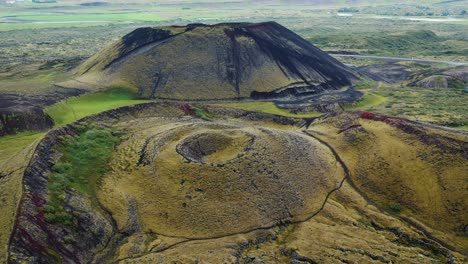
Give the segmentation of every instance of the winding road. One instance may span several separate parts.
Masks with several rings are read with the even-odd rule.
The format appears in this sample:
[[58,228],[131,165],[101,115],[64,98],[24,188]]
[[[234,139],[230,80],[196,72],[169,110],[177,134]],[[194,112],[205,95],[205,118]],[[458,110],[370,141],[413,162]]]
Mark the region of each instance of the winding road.
[[431,60],[423,59],[407,58],[393,57],[377,56],[365,55],[343,54],[330,54],[331,56],[336,57],[350,57],[358,59],[373,59],[389,61],[408,61],[424,63],[443,63],[448,64],[453,66],[457,66],[468,65],[468,62],[444,61],[446,60]]

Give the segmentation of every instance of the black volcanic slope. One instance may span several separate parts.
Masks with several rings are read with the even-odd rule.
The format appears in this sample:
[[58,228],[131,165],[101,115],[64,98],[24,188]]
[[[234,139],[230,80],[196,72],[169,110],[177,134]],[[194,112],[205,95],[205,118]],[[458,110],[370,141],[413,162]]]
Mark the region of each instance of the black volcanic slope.
[[129,86],[138,89],[141,98],[159,98],[192,100],[250,98],[280,98],[315,93],[330,89],[337,89],[350,85],[355,78],[353,71],[293,32],[275,22],[263,23],[228,23],[213,25],[195,24],[157,28],[139,28],[86,61],[76,69],[76,79],[62,85],[76,88],[103,87],[115,85]]

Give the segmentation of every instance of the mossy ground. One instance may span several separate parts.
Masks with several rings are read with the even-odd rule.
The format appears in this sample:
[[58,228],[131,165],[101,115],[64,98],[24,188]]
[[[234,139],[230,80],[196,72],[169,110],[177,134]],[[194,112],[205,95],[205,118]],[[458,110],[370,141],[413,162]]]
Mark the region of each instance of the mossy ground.
[[397,54],[402,57],[437,56],[452,56],[462,60],[467,51],[464,42],[451,41],[443,37],[440,37],[430,30],[410,30],[412,31],[388,32],[377,32],[356,34],[354,33],[343,33],[343,32],[332,34],[311,36],[308,40],[323,48],[334,50],[352,50],[370,55],[391,56]]
[[33,155],[39,140],[28,139],[26,144],[20,145],[21,141],[12,140],[1,146],[10,151],[18,151],[17,155],[12,158],[6,163],[0,164],[0,228],[0,262],[6,259],[8,247],[8,243],[15,221],[18,205],[22,196],[23,186],[23,175],[26,167]]
[[115,145],[120,141],[113,130],[109,128],[95,126],[86,124],[81,124],[77,129],[77,135],[73,136],[68,136],[64,138],[62,144],[59,148],[63,155],[59,161],[51,168],[53,172],[49,178],[48,188],[49,198],[43,209],[45,213],[45,220],[50,223],[55,224],[60,224],[69,227],[73,225],[73,217],[65,209],[65,191],[70,190],[81,193],[95,196],[100,177],[109,167],[108,162]]
[[[463,194],[463,173],[467,168],[466,158],[458,154],[451,154],[445,149],[451,146],[450,139],[437,138],[440,142],[436,144],[423,141],[424,136],[419,137],[418,130],[407,129],[403,131],[384,122],[365,120],[360,119],[350,123],[340,121],[336,122],[332,120],[316,125],[312,130],[319,132],[315,134],[333,146],[342,157],[350,169],[352,180],[371,200],[376,202],[381,208],[394,215],[409,217],[420,223],[442,240],[462,251],[467,251],[468,244],[462,233],[460,222],[466,215],[460,207],[464,199]],[[427,137],[436,137],[440,134],[461,140],[459,144],[466,142],[466,136],[426,128]],[[355,125],[354,128],[338,133],[340,128],[346,128]],[[339,136],[332,136],[331,130],[335,129]]]
[[363,110],[391,116],[398,116],[418,121],[427,122],[452,127],[457,129],[466,130],[466,124],[468,124],[468,113],[466,110],[466,102],[468,99],[468,92],[462,89],[440,88],[431,88],[411,87],[407,86],[403,83],[392,85],[388,85],[367,79],[362,80],[352,88],[364,92],[365,96],[354,105],[345,107],[346,110]]
[[[283,23],[294,26],[295,30],[305,37],[328,36],[329,42],[321,42],[320,46],[329,50],[342,49],[365,52],[372,50],[377,54],[404,54],[431,58],[464,59],[460,54],[466,46],[466,22],[446,22],[438,24],[431,22],[411,22],[402,20],[370,18],[364,14],[350,19],[337,17],[332,11],[328,16],[318,15],[316,11],[304,10],[305,14],[297,16],[292,6],[275,6],[266,8],[262,6],[262,20],[278,19]],[[404,228],[405,224],[379,212],[360,198],[355,203],[354,198],[357,194],[350,194],[351,187],[345,185],[341,194],[332,196],[333,201],[326,206],[327,210],[317,218],[298,227],[288,244],[301,254],[311,256],[317,261],[325,262],[331,259],[321,259],[323,255],[331,256],[345,257],[351,262],[376,261],[361,253],[378,252],[377,245],[386,258],[394,258],[395,262],[407,260],[421,263],[438,262],[430,259],[431,255],[412,245],[405,247],[391,234],[371,226],[376,223],[384,226]],[[44,57],[71,59],[75,57],[91,55],[106,44],[110,38],[115,38],[134,28],[153,24],[129,24],[86,23],[34,24],[21,22],[13,24],[3,23],[0,27],[2,35],[1,44],[7,44],[1,50],[8,63],[2,63],[2,76],[13,68],[16,72],[29,71],[28,63],[16,63],[24,58],[42,61]],[[417,89],[402,87],[386,89],[371,90],[374,95],[388,98],[386,102],[365,109],[391,115],[398,115],[441,124],[464,124],[456,128],[467,130],[466,120],[466,94],[440,89]],[[179,257],[189,253],[196,256],[190,260],[219,263],[233,261],[232,250],[246,241],[254,241],[257,237],[257,233],[237,236],[234,242],[225,242],[231,238],[213,240],[188,242],[182,246],[175,246],[168,253],[168,259],[180,261]],[[21,171],[16,171],[17,175],[6,182],[2,179],[0,207],[0,226],[5,227],[0,234],[0,260],[5,258],[8,239],[18,201],[21,195]],[[443,40],[431,39],[423,45],[431,49],[416,49],[412,42],[408,48],[395,45],[388,45],[388,32],[403,31],[409,29],[432,29]],[[29,95],[37,83],[36,94],[56,76],[45,74],[29,79],[15,76],[9,80],[1,78],[2,90],[17,90]],[[43,134],[26,133],[0,139],[0,162],[15,154],[24,146],[30,145],[29,152],[35,147],[29,143]],[[170,10],[162,9],[157,11],[169,17],[179,16],[193,20],[213,17],[209,10],[190,7],[184,11],[177,7]],[[163,256],[159,252],[136,258],[134,245],[140,245],[137,238],[135,243],[129,239],[127,252],[122,253],[122,258],[132,257],[126,261],[138,263],[140,259],[151,263]],[[406,7],[388,5],[372,7],[382,15],[404,15]],[[150,242],[147,249],[163,250],[166,244],[173,245],[181,240],[158,236],[159,240]],[[65,123],[70,122],[82,114],[73,114],[66,105],[53,111]],[[235,17],[258,16],[254,8],[246,12],[224,8],[222,14]],[[88,102],[87,109],[76,108],[91,114],[107,108]],[[29,151],[20,154],[25,161],[11,160],[8,164],[14,167],[27,162]],[[336,246],[361,249],[361,251],[342,253]],[[1,16],[9,16],[19,11],[6,8],[0,11]],[[272,250],[263,250],[261,245],[254,245],[260,255],[268,255]],[[61,19],[69,20],[84,19],[79,13]],[[394,203],[397,198],[379,200],[382,205]],[[115,17],[109,12],[101,16],[116,21],[120,19]],[[364,228],[352,220],[366,218]],[[339,37],[344,31],[351,37],[344,42]],[[161,16],[141,17],[145,20],[157,20]],[[43,14],[41,19],[51,20],[52,14]],[[423,1],[425,5],[441,1]],[[397,253],[399,257],[384,255],[389,253]],[[422,1],[412,2],[417,4],[411,8],[422,5]],[[350,43],[357,45],[349,49],[345,46]],[[301,21],[307,21],[308,28],[304,28]],[[22,9],[20,18],[28,15]],[[290,13],[280,17],[276,15],[282,12]],[[12,46],[8,46],[11,39],[16,41]],[[250,110],[260,106],[245,106]],[[64,110],[64,117],[60,117],[60,109]],[[224,245],[228,249],[220,250],[220,245]],[[416,258],[404,259],[413,254]],[[0,169],[4,169],[6,165],[1,163]],[[366,216],[360,213],[364,207]],[[52,9],[45,4],[44,9]],[[106,32],[106,37],[102,37],[102,32]],[[454,48],[453,53],[446,48]],[[122,104],[126,99],[117,101]],[[328,245],[325,251],[322,245]],[[277,109],[270,110],[277,114]],[[128,103],[134,104],[131,98]],[[388,146],[393,145],[390,139]],[[404,210],[403,214],[410,213]]]
[[[170,236],[204,238],[229,234],[253,229],[257,226],[270,226],[276,217],[288,217],[288,211],[290,219],[302,219],[319,209],[328,190],[332,189],[343,177],[343,172],[329,151],[314,140],[301,136],[297,131],[282,130],[269,127],[273,122],[266,123],[250,122],[240,123],[218,117],[208,122],[193,118],[194,124],[180,123],[176,119],[158,118],[137,120],[130,125],[123,122],[116,125],[129,131],[130,139],[117,147],[111,162],[112,171],[104,176],[102,188],[98,195],[102,204],[112,212],[119,227],[124,228],[130,218],[138,216],[141,228]],[[126,209],[131,202],[138,204],[137,213],[132,213]],[[140,158],[139,153],[150,163],[146,165],[135,166]],[[296,202],[296,196],[300,196],[305,204],[299,206]],[[311,172],[303,163],[317,168]],[[145,152],[139,151],[146,143]],[[328,174],[323,180],[321,174]],[[187,160],[183,155],[191,156]],[[300,142],[300,147],[294,142]]]
[[59,127],[87,116],[99,113],[107,110],[114,109],[119,107],[131,105],[148,102],[148,100],[139,100],[134,92],[132,92],[129,88],[121,87],[114,87],[102,92],[87,94],[77,97],[72,97],[64,100],[56,104],[46,108],[45,112],[53,118],[56,127]]
[[[462,171],[458,168],[445,170],[448,159],[456,160],[441,153],[434,156],[442,162],[435,165],[429,160],[415,161],[415,155],[431,148],[418,141],[413,134],[400,131],[382,122],[367,120],[358,121],[368,134],[357,129],[343,132],[333,125],[346,126],[354,117],[344,113],[333,119],[324,118],[323,124],[317,121],[310,126],[309,131],[318,135],[336,149],[351,171],[353,179],[376,181],[379,188],[384,188],[377,194],[359,183],[358,188],[368,195],[372,195],[372,199],[380,208],[376,207],[352,186],[347,181],[339,190],[332,194],[322,212],[310,220],[291,225],[287,223],[270,229],[212,239],[181,242],[170,250],[157,253],[134,254],[129,249],[133,247],[147,248],[148,238],[144,240],[129,239],[120,252],[119,258],[129,258],[135,263],[154,260],[162,256],[175,260],[203,259],[207,261],[232,262],[225,259],[233,254],[224,251],[235,243],[239,249],[240,264],[256,258],[273,263],[281,263],[295,258],[306,257],[320,263],[336,259],[371,262],[375,259],[421,263],[447,260],[437,246],[421,243],[427,239],[398,218],[403,216],[418,220],[432,227],[445,208],[440,203],[443,191],[438,188],[434,166],[441,166],[445,187],[457,188]],[[148,119],[125,121],[116,125],[121,128],[140,131],[117,147],[111,162],[112,172],[105,175],[105,183],[98,197],[116,218],[120,229],[124,229],[132,215],[137,215],[145,234],[161,233],[168,235],[181,232],[170,228],[187,220],[183,216],[187,210],[204,220],[202,225],[198,220],[189,221],[193,228],[183,231],[181,235],[203,236],[214,231],[206,231],[206,225],[215,225],[225,220],[222,213],[217,222],[209,219],[221,212],[227,213],[234,208],[245,208],[253,199],[239,205],[227,201],[230,194],[234,189],[240,198],[259,191],[265,196],[272,188],[261,188],[261,171],[247,171],[249,166],[257,166],[254,160],[267,161],[254,155],[248,157],[250,163],[235,169],[240,178],[232,178],[230,168],[225,164],[201,169],[196,163],[184,161],[174,150],[180,141],[191,140],[188,134],[217,129],[227,133],[226,122],[240,122],[241,118],[235,121],[226,116],[216,116],[209,123],[193,118],[194,123],[184,129],[180,119],[174,123],[153,116]],[[429,231],[445,241],[463,246],[464,240],[447,232],[441,235],[437,228],[450,228],[450,216],[444,216],[444,222]],[[151,165],[134,167],[141,154],[140,150],[145,138],[151,138],[147,150],[157,155]],[[197,210],[198,206],[211,199],[223,201],[223,205],[204,210]],[[250,212],[248,220],[239,222],[234,227],[228,226],[222,230],[234,230],[252,220],[253,210],[237,210],[241,216],[245,211]],[[248,175],[255,175],[256,180],[251,187],[235,189]],[[165,227],[164,220],[175,215],[182,221],[170,221],[171,226]],[[453,191],[446,199],[460,199],[460,191]],[[396,230],[403,232],[412,239],[406,241],[395,234]],[[137,214],[127,209],[132,203],[138,203]],[[275,154],[275,158],[281,160],[282,150],[266,152]],[[220,179],[227,183],[214,189],[223,191],[212,192]],[[301,133],[293,127],[282,128],[291,132]],[[452,133],[431,130],[434,136],[440,133]],[[159,234],[162,241],[174,242]],[[215,250],[208,256],[201,256],[210,250]],[[255,208],[265,208],[263,201]],[[269,140],[269,146],[275,146],[274,140]],[[290,168],[301,167],[289,163]],[[457,157],[456,166],[462,164]],[[159,140],[167,143],[162,147]],[[165,135],[161,130],[171,131]],[[288,155],[290,160],[294,160],[293,155]],[[165,189],[155,187],[161,184]],[[161,209],[161,215],[154,212]],[[425,180],[419,184],[421,176]],[[253,121],[242,120],[247,124]],[[362,159],[354,156],[363,155]],[[321,166],[314,166],[315,171]],[[198,234],[191,233],[198,229]]]
[[0,138],[0,164],[1,164],[8,159],[16,154],[29,145],[35,140],[39,138],[46,133],[40,132],[23,132],[16,135],[6,136]]
[[346,110],[369,110],[382,104],[387,101],[387,98],[383,96],[376,94],[373,92],[369,90],[360,90],[364,92],[364,96],[362,98],[358,99],[356,103],[354,105],[348,106],[345,107]]
[[[26,66],[18,71],[10,70],[10,72],[4,73],[0,73],[0,80],[2,84],[0,88],[0,92],[31,95],[38,95],[49,92],[51,91],[50,84],[63,81],[70,77],[68,74],[61,72],[61,70],[55,68],[38,70],[36,67],[41,67],[36,64],[26,65]],[[57,68],[63,67],[61,65]]]
[[295,114],[283,109],[277,107],[273,102],[268,102],[256,101],[254,102],[244,102],[222,103],[212,104],[214,105],[235,108],[252,111],[256,111],[265,113],[278,115],[290,117],[302,118],[315,117],[322,115],[323,114],[318,112],[314,112]]

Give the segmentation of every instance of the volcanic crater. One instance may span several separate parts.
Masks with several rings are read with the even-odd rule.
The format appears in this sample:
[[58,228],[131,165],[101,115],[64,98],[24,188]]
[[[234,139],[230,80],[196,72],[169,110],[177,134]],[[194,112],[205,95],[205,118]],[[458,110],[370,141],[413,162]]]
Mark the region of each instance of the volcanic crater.
[[[31,160],[25,160],[24,171],[0,170],[6,181],[23,173],[24,192],[20,201],[15,223],[8,223],[13,233],[8,243],[8,254],[12,263],[27,261],[46,263],[57,260],[69,263],[106,262],[161,263],[168,261],[239,262],[248,254],[253,254],[267,262],[271,260],[267,252],[283,259],[313,259],[321,261],[337,258],[356,261],[377,256],[386,261],[403,261],[411,263],[425,263],[434,259],[459,260],[467,249],[463,235],[463,215],[458,207],[463,204],[464,173],[468,165],[463,150],[467,143],[467,134],[400,119],[359,112],[336,114],[314,120],[289,118],[219,107],[199,107],[211,113],[211,121],[186,113],[187,105],[171,103],[151,103],[121,108],[93,116],[51,132],[36,146],[31,146]],[[117,131],[121,138],[110,157],[108,170],[86,184],[95,192],[85,193],[73,188],[64,190],[64,208],[73,217],[71,226],[46,221],[44,212],[49,200],[52,167],[63,158],[63,141],[83,134],[83,123]],[[412,157],[412,164],[425,171],[424,189],[413,183],[420,175],[417,171],[400,168]],[[389,214],[386,205],[397,202],[405,208],[401,215]],[[436,203],[426,203],[427,188],[433,188],[429,198]],[[442,185],[435,187],[438,178]],[[436,207],[433,204],[452,205]]]
[[254,136],[248,133],[241,131],[236,131],[224,130],[215,132],[211,131],[193,135],[187,137],[177,145],[177,152],[188,160],[199,163],[224,163],[244,154],[254,141]]
[[[151,222],[144,220],[152,229],[165,234],[188,237],[220,236],[272,226],[279,221],[301,221],[320,209],[330,191],[337,187],[344,177],[344,172],[328,149],[315,140],[297,133],[266,127],[255,127],[236,122],[220,123],[217,127],[209,123],[205,124],[178,124],[176,128],[168,127],[163,130],[156,128],[152,129],[155,136],[150,136],[151,141],[133,139],[127,143],[140,145],[146,142],[145,160],[151,160],[154,183],[137,187],[141,190],[127,195],[134,197],[137,203],[144,203],[146,208],[140,208],[142,215],[148,216]],[[120,184],[128,186],[130,177],[139,182],[134,175],[124,175],[115,190],[120,190]],[[151,193],[159,193],[157,199],[138,195],[144,188]],[[169,141],[165,135],[173,135]]]
[[137,90],[140,97],[152,99],[191,100],[263,99],[295,99],[329,91],[349,87],[357,78],[357,74],[352,70],[288,29],[275,22],[261,23],[225,23],[213,25],[195,24],[157,28],[140,28],[130,33],[86,61],[75,70],[75,80],[59,84],[66,87],[83,88],[119,85],[130,86]]

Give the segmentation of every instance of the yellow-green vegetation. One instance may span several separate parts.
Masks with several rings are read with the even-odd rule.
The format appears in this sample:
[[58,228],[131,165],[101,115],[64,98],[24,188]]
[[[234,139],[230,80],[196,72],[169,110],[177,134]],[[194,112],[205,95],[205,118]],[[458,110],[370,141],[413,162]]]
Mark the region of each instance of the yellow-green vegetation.
[[255,101],[251,102],[246,102],[224,103],[217,103],[212,105],[220,106],[236,108],[250,111],[254,111],[284,116],[290,117],[303,118],[316,117],[322,115],[322,113],[317,112],[301,113],[295,114],[288,111],[284,109],[279,108],[272,102]]
[[114,22],[143,21],[159,21],[162,19],[158,15],[149,13],[145,14],[139,13],[114,14],[110,13],[106,14],[86,14],[64,15],[53,14],[49,14],[37,15],[31,15],[21,16],[22,21],[38,21],[46,23],[47,22],[61,22],[66,23],[70,21],[75,22],[75,23],[80,21],[85,22],[89,21],[99,23],[100,21],[104,22]]
[[447,56],[451,56],[462,61],[467,51],[466,46],[466,42],[460,41],[451,41],[439,36],[430,30],[413,30],[401,32],[368,32],[359,34],[342,32],[310,36],[312,37],[308,40],[320,47],[333,50],[351,50],[364,53],[368,55],[393,56],[397,54],[402,57]]
[[391,116],[398,116],[414,120],[433,123],[463,130],[466,130],[466,124],[468,124],[468,113],[465,108],[468,97],[468,92],[462,89],[409,87],[403,83],[392,85],[386,85],[381,82],[377,82],[363,77],[358,83],[353,86],[354,89],[362,91],[365,95],[354,105],[344,107],[347,110],[363,110]]
[[[173,26],[136,29],[85,61],[75,69],[75,79],[59,85],[71,88],[85,88],[90,86],[111,85],[121,82],[130,83],[139,88],[141,98],[153,98],[183,100],[229,100],[251,98],[269,98],[271,92],[284,87],[308,83],[320,84],[328,89],[338,89],[351,83],[355,76],[354,72],[324,53],[320,53],[309,43],[286,28],[275,22],[237,24],[233,23],[222,23],[214,25],[197,24],[196,26]],[[230,42],[240,46],[234,50],[230,48]],[[305,66],[296,68],[294,64],[299,62]],[[243,55],[244,50],[248,50],[247,57]],[[282,36],[288,36],[287,42]],[[223,50],[222,55],[216,50]],[[235,62],[230,62],[232,56]],[[179,54],[183,49],[184,55]],[[300,53],[299,57],[293,54]]]
[[197,117],[199,117],[204,120],[209,121],[213,118],[213,115],[204,109],[203,108],[193,107],[192,109]]
[[364,78],[360,78],[358,82],[353,85],[353,89],[359,90],[363,90],[370,89],[374,88],[378,86],[378,83],[372,79],[366,78],[362,77]]
[[147,102],[150,100],[138,100],[134,92],[127,88],[115,87],[102,92],[99,92],[87,94],[77,97],[68,98],[56,104],[46,108],[45,112],[53,118],[56,126],[57,127],[67,124],[87,116],[102,112],[108,110],[124,106],[132,105]]
[[[138,220],[144,230],[152,230],[158,234],[194,238],[206,238],[248,231],[260,227],[273,226],[277,218],[286,217],[292,221],[301,221],[320,209],[326,196],[344,177],[343,170],[326,147],[313,139],[300,134],[299,129],[288,126],[282,126],[273,122],[262,123],[239,120],[231,120],[223,116],[213,117],[210,122],[201,121],[197,118],[181,122],[179,117],[170,118],[162,116],[159,107],[152,109],[152,117],[134,119],[131,125],[125,121],[114,124],[127,132],[130,138],[117,147],[110,162],[112,170],[103,176],[98,199],[113,215],[119,228],[124,228],[130,219],[141,216]],[[138,204],[133,213],[127,209],[131,203]],[[175,111],[181,111],[173,106],[165,105]],[[297,198],[304,202],[297,203]]]
[[112,129],[104,127],[99,127],[87,124],[81,124],[76,127],[77,135],[71,136],[66,136],[63,140],[62,144],[59,148],[63,155],[57,163],[52,168],[53,173],[49,176],[48,189],[49,198],[43,209],[45,213],[45,220],[50,223],[63,225],[69,227],[73,225],[73,217],[64,209],[65,197],[65,190],[70,189],[82,193],[95,195],[96,187],[99,181],[100,176],[109,168],[108,163],[115,145],[119,142],[119,138]]
[[[199,114],[189,113],[178,103],[154,103],[129,110],[116,116],[98,118],[100,126],[88,125],[77,128],[77,135],[63,138],[55,147],[63,153],[54,167],[47,184],[50,202],[29,209],[33,214],[46,210],[47,221],[58,225],[47,225],[49,230],[38,230],[34,244],[49,247],[63,259],[67,252],[59,251],[46,235],[65,225],[72,232],[58,236],[61,245],[80,250],[77,246],[102,237],[113,237],[120,243],[99,245],[95,251],[86,252],[92,258],[96,252],[109,252],[104,262],[152,263],[157,259],[173,262],[233,263],[251,259],[261,260],[265,263],[303,261],[318,263],[343,260],[347,262],[397,262],[420,263],[445,262],[449,259],[463,263],[463,256],[443,245],[448,244],[463,253],[465,249],[461,223],[466,216],[461,210],[465,185],[463,151],[454,142],[466,142],[466,135],[397,119],[387,123],[373,120],[374,114],[345,113],[316,119],[308,128],[300,127],[300,120],[288,119],[290,125],[276,123],[278,119],[265,115],[265,120],[252,120],[250,116],[244,117],[235,109],[209,108],[212,115],[209,121],[201,120]],[[115,228],[102,229],[112,220],[106,217],[98,217],[103,207],[115,222]],[[36,218],[19,217],[21,227],[35,224]],[[125,132],[125,139],[118,144],[113,129]],[[73,221],[67,213],[68,208],[74,212],[85,209],[88,214],[73,214]],[[75,221],[79,222],[83,228],[72,228]],[[38,194],[34,188],[30,188],[31,197]],[[428,235],[418,231],[423,226]],[[68,190],[65,202],[61,196]]]
[[33,67],[39,67],[36,65],[30,65],[18,70],[18,72],[11,70],[10,75],[12,76],[7,76],[3,77],[0,73],[0,80],[2,84],[0,91],[9,93],[13,93],[31,95],[36,95],[45,93],[51,91],[50,85],[55,82],[65,81],[69,74],[64,73],[57,69],[38,70]]
[[[9,140],[4,141],[0,141],[0,151],[9,151],[9,153],[1,153],[0,155],[3,160],[14,155],[16,155],[7,162],[3,163],[0,160],[0,244],[0,262],[6,260],[7,256],[8,244],[14,225],[16,217],[18,205],[20,202],[22,196],[23,184],[23,175],[26,167],[33,155],[39,140],[30,139],[24,144],[24,140],[17,140],[10,136],[8,136]],[[34,137],[32,133],[29,137]],[[28,135],[23,136],[28,137]]]
[[[381,260],[408,263],[431,263],[446,262],[447,258],[442,257],[436,246],[425,247],[421,241],[428,241],[398,219],[396,214],[383,214],[359,195],[347,182],[341,188],[333,194],[322,212],[309,221],[297,225],[285,244],[288,248],[295,249],[300,255],[308,257],[314,261],[308,263],[338,263],[344,261],[351,263],[375,263],[377,258]],[[401,237],[391,232],[391,228],[400,232]],[[266,252],[262,245],[256,250],[260,252]],[[430,254],[420,254],[421,250]],[[318,239],[310,239],[316,237]]]
[[[395,119],[390,122],[368,120],[372,115],[364,119],[357,116],[344,124],[341,118],[334,118],[315,124],[311,130],[314,135],[324,140],[334,147],[347,165],[351,172],[351,180],[369,199],[375,202],[382,208],[396,215],[407,217],[423,225],[434,235],[462,252],[468,251],[468,242],[464,236],[462,223],[468,214],[462,209],[466,199],[463,193],[467,186],[466,179],[466,172],[468,165],[461,149],[467,141],[466,135],[454,133],[449,133],[443,130],[409,123]],[[343,116],[353,116],[344,112]],[[398,122],[402,124],[396,125],[389,125]]]
[[0,137],[0,165],[5,161],[11,157],[16,155],[18,153],[23,149],[29,145],[35,140],[43,136],[46,133],[38,132],[23,132],[18,134]]
[[402,211],[402,207],[400,203],[394,202],[392,203],[390,203],[385,207],[389,208],[387,209],[394,213],[398,213],[397,214],[401,212]]
[[[370,79],[363,78],[353,86],[353,89],[359,90],[364,92],[364,96],[358,100],[354,105],[345,106],[345,110],[371,110],[376,107],[386,102],[387,98],[373,91],[377,87],[382,88],[382,90],[384,86],[381,82],[376,82]],[[284,109],[278,107],[272,102],[255,101],[251,102],[220,103],[214,104],[214,105],[237,108],[245,110],[254,111],[290,117],[302,118],[306,118],[315,117],[322,115],[323,113],[318,112],[298,113],[296,114]]]
[[425,122],[429,122],[461,129],[468,124],[468,113],[466,110],[466,102],[468,99],[468,92],[459,89],[439,88],[426,88],[398,86],[393,86],[389,88],[380,88],[372,92],[388,99],[382,104],[372,108],[373,112],[394,116],[398,116]]
[[376,94],[371,91],[367,90],[364,91],[364,96],[359,99],[356,103],[350,106],[346,106],[345,109],[348,110],[371,110],[375,107],[387,101],[387,98],[384,97]]
[[455,128],[461,130],[463,130],[468,131],[468,125],[463,125],[465,126],[457,126],[453,128]]
[[10,24],[4,23],[0,24],[0,31],[21,30],[39,29],[56,28],[66,28],[75,27],[73,28],[80,27],[87,28],[89,27],[103,25],[108,23],[107,21],[97,22],[97,21],[94,23],[78,23],[74,22],[66,23],[67,22],[61,23],[39,23],[41,24],[33,23],[14,23]]
[[[364,262],[443,263],[451,258],[441,255],[448,251],[455,256],[455,263],[465,263],[468,244],[461,223],[468,218],[464,209],[466,188],[466,160],[450,149],[455,139],[466,142],[466,136],[437,129],[411,127],[406,132],[384,123],[370,120],[355,121],[347,112],[327,121],[316,121],[308,131],[331,145],[350,169],[351,175],[341,187],[331,195],[322,211],[311,219],[289,225],[291,218],[303,220],[310,212],[301,215],[301,206],[309,206],[314,199],[302,195],[324,195],[323,190],[302,192],[303,186],[291,186],[291,173],[305,168],[308,178],[341,173],[341,167],[331,173],[321,166],[336,162],[329,150],[311,139],[318,151],[292,158],[303,129],[266,122],[261,129],[266,129],[264,145],[272,157],[268,160],[260,150],[238,169],[223,161],[242,157],[250,139],[248,135],[258,128],[259,122],[213,115],[202,108],[193,108],[193,123],[186,114],[169,121],[180,108],[160,107],[144,120],[140,112],[117,123],[117,127],[133,132],[133,137],[123,142],[113,151],[118,139],[110,128],[87,126],[75,137],[66,137],[58,148],[65,154],[53,169],[49,187],[51,202],[44,208],[48,222],[73,227],[71,218],[63,208],[64,189],[73,189],[75,193],[100,200],[116,220],[121,235],[137,226],[136,232],[108,251],[117,254],[108,262],[152,263],[157,259],[174,262],[232,263],[253,262]],[[0,33],[0,52],[5,59],[0,61],[0,90],[28,95],[50,92],[49,85],[63,77],[52,70],[36,70],[47,60],[65,61],[57,73],[77,65],[77,61],[93,54],[113,40],[138,27],[156,25],[140,21],[159,21],[177,18],[177,23],[227,21],[248,17],[254,20],[277,20],[326,50],[359,52],[369,54],[466,60],[467,20],[436,23],[423,21],[426,16],[440,15],[442,9],[457,15],[461,8],[446,7],[453,2],[465,10],[464,1],[408,1],[414,5],[379,5],[371,1],[334,1],[348,13],[350,4],[360,11],[352,17],[337,17],[335,8],[318,9],[318,5],[300,6],[267,3],[250,8],[239,8],[229,3],[213,10],[190,2],[161,6],[135,1],[123,9],[114,4],[125,2],[118,0],[103,8],[81,8],[75,0],[54,4],[25,4],[26,9],[6,6],[0,8]],[[460,82],[455,84],[460,89],[440,89],[411,88],[398,84],[388,88],[366,79],[354,87],[366,95],[348,110],[363,110],[452,126],[468,131],[467,94]],[[9,239],[17,216],[18,204],[22,196],[24,170],[34,153],[35,145],[44,134],[28,132],[0,139],[0,263],[7,259]],[[46,109],[59,126],[96,113],[121,106],[142,103],[129,91],[110,91],[71,98]],[[216,105],[293,117],[316,117],[321,113],[294,114],[278,108],[271,102],[216,103]],[[180,143],[199,143],[197,133],[207,135],[204,142],[215,152],[200,151],[203,164],[187,161],[182,154],[173,152]],[[232,226],[242,229],[262,223],[271,216],[283,226],[213,239],[199,239],[198,234],[229,233]],[[465,258],[436,244],[427,246],[433,238],[415,230],[423,226],[429,234],[465,253]],[[195,239],[167,237],[152,232],[163,232],[193,235]],[[288,181],[276,188],[277,172],[287,170]],[[226,211],[230,217],[246,218],[231,225],[224,223]],[[422,17],[421,21],[403,20],[405,13]],[[377,61],[345,59],[350,63],[360,65]],[[240,134],[230,132],[228,125],[242,126]],[[60,255],[52,249],[53,243],[44,242],[50,255]],[[60,242],[73,243],[74,236],[65,235]],[[410,131],[426,134],[424,143]],[[37,229],[33,239],[49,236]],[[149,136],[155,136],[147,149],[143,148]],[[150,159],[138,166],[142,153]],[[393,19],[373,17],[376,15],[393,15]],[[25,147],[23,151],[7,162],[1,163]],[[421,65],[415,72],[432,68]],[[407,224],[406,217],[419,225]],[[171,115],[154,117],[163,112]],[[188,58],[191,63],[200,58]],[[276,206],[284,202],[288,207]],[[278,197],[292,199],[274,200]]]

